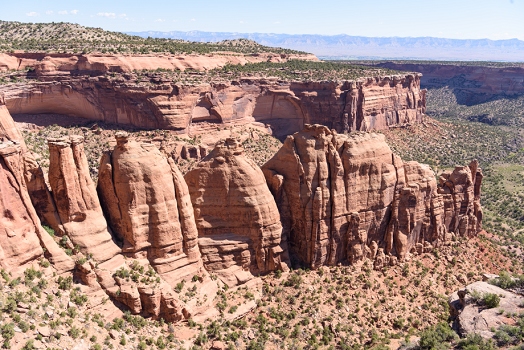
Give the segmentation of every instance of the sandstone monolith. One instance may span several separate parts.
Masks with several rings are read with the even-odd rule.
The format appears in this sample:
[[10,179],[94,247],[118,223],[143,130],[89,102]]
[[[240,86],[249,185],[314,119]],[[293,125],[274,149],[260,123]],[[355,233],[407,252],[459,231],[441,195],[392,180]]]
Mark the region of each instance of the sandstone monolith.
[[57,211],[65,234],[69,237],[74,245],[79,247],[82,252],[91,256],[97,261],[106,261],[120,252],[120,248],[114,242],[101,208],[95,186],[89,174],[87,159],[83,149],[83,136],[74,136],[48,140],[50,155],[50,161],[48,177]]
[[208,155],[192,170],[185,175],[194,209],[199,238],[199,244],[206,269],[218,274],[226,283],[234,285],[245,282],[252,275],[263,274],[271,271],[288,269],[287,243],[282,231],[279,212],[273,197],[267,186],[263,173],[255,163],[243,155],[243,148],[238,140],[231,138],[217,144],[212,152]]
[[275,156],[262,167],[269,186],[276,199],[281,215],[285,234],[287,234],[291,253],[302,263],[314,268],[324,265],[332,265],[345,261],[356,263],[368,259],[374,261],[377,268],[405,259],[408,254],[427,251],[451,239],[453,235],[474,236],[480,229],[482,214],[480,206],[480,183],[482,179],[481,171],[475,161],[468,167],[458,167],[451,173],[442,174],[439,185],[430,167],[416,162],[404,162],[390,150],[383,135],[373,134],[359,134],[341,135],[321,125],[306,125],[302,131],[289,136]]
[[71,270],[74,266],[73,260],[62,251],[53,239],[41,226],[40,221],[32,205],[24,178],[24,169],[23,150],[20,144],[16,144],[10,141],[0,143],[0,253],[0,266],[11,271],[15,270],[44,256],[48,258],[59,272]]

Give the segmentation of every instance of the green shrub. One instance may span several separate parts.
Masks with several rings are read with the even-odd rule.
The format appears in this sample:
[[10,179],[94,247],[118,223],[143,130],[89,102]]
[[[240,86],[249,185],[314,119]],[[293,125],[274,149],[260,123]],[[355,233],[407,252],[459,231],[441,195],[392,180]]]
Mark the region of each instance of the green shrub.
[[494,350],[495,347],[491,339],[487,340],[481,337],[479,334],[474,333],[469,335],[465,338],[460,340],[457,345],[457,348],[467,350]]
[[524,276],[520,276],[514,277],[510,275],[507,271],[501,271],[498,278],[493,279],[489,280],[489,283],[497,286],[504,289],[513,289],[511,288],[521,287],[524,283]]
[[70,290],[72,286],[73,282],[71,275],[65,278],[64,278],[61,276],[60,275],[57,281],[60,289],[65,290]]
[[68,333],[73,339],[77,339],[80,335],[80,329],[77,328],[73,326],[69,331]]
[[51,236],[53,237],[55,236],[55,232],[51,227],[44,225],[42,225],[43,229]]
[[284,283],[285,286],[298,288],[301,285],[302,281],[303,281],[301,276],[296,273],[292,273],[294,274],[290,274],[288,278]]
[[493,293],[487,293],[483,295],[482,299],[482,303],[488,308],[493,308],[498,307],[500,302],[500,298],[497,294]]
[[23,348],[22,346],[22,350],[30,350],[35,349],[34,344],[34,340],[30,339],[31,340],[28,340],[24,346]]
[[449,342],[453,341],[458,337],[454,331],[443,321],[435,326],[429,328],[423,331],[420,337],[419,345],[420,349],[435,350],[448,349],[450,346]]

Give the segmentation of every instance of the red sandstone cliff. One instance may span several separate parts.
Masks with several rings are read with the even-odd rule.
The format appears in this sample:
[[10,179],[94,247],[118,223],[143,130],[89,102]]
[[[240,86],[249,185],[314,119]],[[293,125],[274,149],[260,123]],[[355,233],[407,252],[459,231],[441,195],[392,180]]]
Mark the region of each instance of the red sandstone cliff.
[[120,249],[113,241],[101,208],[94,184],[89,174],[87,159],[83,149],[83,136],[71,136],[58,139],[52,139],[48,140],[50,155],[50,161],[48,178],[52,190],[52,194],[60,221],[60,225],[65,234],[69,237],[74,245],[79,247],[84,254],[92,256],[94,260],[100,262],[108,260],[118,253]]
[[242,283],[256,275],[278,270],[287,271],[289,261],[286,238],[282,233],[279,213],[273,197],[267,186],[263,173],[255,163],[243,155],[242,145],[234,138],[218,143],[213,151],[200,162],[198,166],[185,175],[194,209],[199,239],[199,245],[206,269],[217,274],[230,286]]
[[480,207],[480,185],[482,177],[478,164],[474,162],[468,167],[459,167],[451,173],[442,174],[439,186],[429,166],[413,162],[404,162],[389,149],[382,135],[371,134],[339,135],[320,125],[306,125],[304,130],[288,137],[280,151],[262,167],[277,202],[292,253],[307,265],[314,268],[323,265],[332,265],[346,260],[353,264],[368,257],[379,267],[386,263],[394,264],[397,259],[403,260],[409,252],[422,250],[450,240],[452,235],[473,236],[479,231],[482,214]]
[[[22,138],[5,106],[2,106],[0,101],[0,232],[0,265],[5,268],[15,270],[27,263],[33,262],[44,255],[54,264],[56,269],[61,272],[71,270],[74,264],[71,258],[66,255],[64,251],[60,249],[51,236],[43,230],[32,201],[32,197],[36,192],[30,190],[30,185],[34,189],[34,178],[27,175],[31,172],[34,159],[30,153],[28,153]],[[48,196],[47,187],[42,195]],[[37,181],[44,181],[39,177]]]
[[151,144],[140,144],[127,138],[125,133],[117,134],[117,145],[113,151],[105,154],[102,159],[99,172],[98,191],[114,232],[123,242],[123,252],[137,255],[142,251],[158,272],[170,280],[178,282],[185,278],[190,278],[201,270],[201,261],[197,243],[197,231],[187,188],[182,176],[173,162],[163,155]]
[[73,71],[106,73],[104,72],[130,72],[134,70],[154,70],[158,69],[181,70],[191,69],[196,70],[208,70],[221,67],[227,64],[241,64],[263,62],[283,62],[295,59],[313,61],[318,61],[317,57],[311,54],[280,54],[270,53],[244,54],[232,52],[221,52],[206,54],[189,54],[171,55],[167,54],[131,55],[99,54],[71,54],[49,53],[0,53],[0,70],[22,70],[28,68],[34,68],[38,74],[55,73],[62,73],[66,74]]
[[512,97],[519,96],[524,94],[524,68],[520,67],[504,67],[472,65],[434,64],[414,63],[386,62],[375,65],[392,69],[414,71],[422,73],[421,84],[426,88],[436,88],[447,86],[454,90],[459,103],[467,105],[477,104],[499,96]]
[[323,124],[340,132],[344,131],[382,129],[398,124],[420,122],[425,110],[425,91],[420,89],[420,74],[411,75],[368,78],[345,82],[285,82],[274,79],[249,79],[217,84],[186,85],[176,82],[164,82],[160,84],[142,85],[120,79],[109,79],[105,77],[65,77],[53,82],[36,81],[29,83],[1,86],[0,91],[4,92],[7,107],[12,114],[27,113],[54,113],[82,117],[87,119],[152,129],[166,129],[187,132],[204,122],[214,125],[235,123],[240,124],[256,121],[271,125],[276,136],[282,137],[302,129],[304,124],[313,123]]

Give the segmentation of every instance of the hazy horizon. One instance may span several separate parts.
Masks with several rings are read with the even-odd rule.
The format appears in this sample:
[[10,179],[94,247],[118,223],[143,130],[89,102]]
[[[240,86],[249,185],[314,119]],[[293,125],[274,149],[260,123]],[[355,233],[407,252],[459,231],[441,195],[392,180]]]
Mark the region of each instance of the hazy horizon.
[[273,0],[247,2],[239,0],[231,0],[226,3],[200,0],[190,2],[174,1],[149,1],[146,7],[142,1],[109,1],[93,0],[89,3],[52,0],[44,2],[36,0],[3,3],[0,20],[27,22],[72,22],[87,26],[122,32],[163,31],[183,31],[222,32],[317,35],[331,36],[344,35],[377,38],[413,38],[428,37],[465,40],[470,39],[506,40],[511,39],[524,40],[524,0],[501,0],[496,2],[491,0],[464,0],[460,1],[446,0],[425,4],[412,0],[394,2],[382,0],[340,2],[332,0],[326,0],[320,3],[310,0],[284,2]]

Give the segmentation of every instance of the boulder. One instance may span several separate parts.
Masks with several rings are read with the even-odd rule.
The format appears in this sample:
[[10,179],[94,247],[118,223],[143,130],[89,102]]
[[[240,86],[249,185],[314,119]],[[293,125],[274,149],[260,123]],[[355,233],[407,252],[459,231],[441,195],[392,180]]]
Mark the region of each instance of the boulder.
[[[449,298],[448,303],[450,307],[450,314],[453,321],[455,330],[464,337],[469,334],[476,333],[487,339],[491,339],[494,335],[494,331],[506,324],[513,325],[514,319],[504,316],[508,314],[519,314],[524,301],[524,297],[515,293],[511,292],[490,284],[484,281],[477,281],[454,293]],[[493,308],[488,308],[475,300],[471,295],[475,294],[482,296],[489,293],[500,296],[500,302],[498,306]]]
[[198,166],[185,175],[194,210],[199,239],[199,244],[206,269],[219,274],[227,284],[232,285],[245,282],[253,275],[262,274],[276,270],[288,271],[287,241],[283,234],[278,209],[260,168],[252,161],[244,156],[242,146],[238,140],[230,138],[218,143],[212,152],[202,159]]

